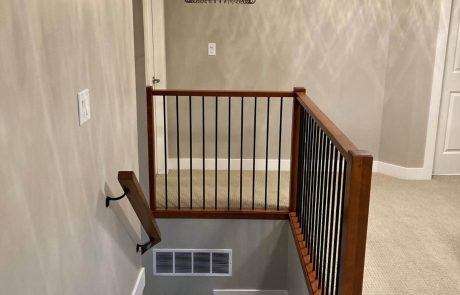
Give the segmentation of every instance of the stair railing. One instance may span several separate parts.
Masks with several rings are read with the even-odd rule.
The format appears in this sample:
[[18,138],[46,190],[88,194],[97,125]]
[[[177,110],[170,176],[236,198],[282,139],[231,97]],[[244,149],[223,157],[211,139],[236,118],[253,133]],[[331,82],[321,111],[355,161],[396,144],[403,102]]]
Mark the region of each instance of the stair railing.
[[[150,204],[155,216],[159,218],[243,218],[290,219],[292,231],[296,239],[296,244],[307,284],[312,294],[334,294],[353,295],[362,293],[362,289],[372,167],[372,157],[368,152],[359,150],[344,134],[313,102],[307,95],[304,88],[296,88],[289,92],[242,91],[154,90],[148,86],[147,94],[148,136],[150,183]],[[278,201],[275,208],[267,208],[267,179],[265,175],[265,202],[261,207],[251,206],[245,209],[240,200],[239,206],[231,206],[229,200],[226,206],[219,206],[216,198],[210,208],[206,207],[203,181],[203,203],[195,208],[191,199],[188,207],[181,207],[180,182],[178,186],[178,208],[168,208],[168,197],[166,197],[166,208],[157,208],[156,195],[156,182],[154,121],[153,100],[154,96],[163,98],[163,114],[166,115],[166,99],[174,100],[176,115],[176,131],[177,168],[180,174],[179,120],[188,119],[190,123],[192,118],[191,103],[192,99],[201,99],[203,138],[204,142],[204,130],[208,124],[219,124],[218,111],[219,99],[227,99],[230,106],[233,97],[242,98],[242,109],[247,98],[254,98],[255,102],[254,122],[245,122],[239,118],[241,126],[249,124],[254,127],[257,114],[257,98],[268,98],[266,113],[270,112],[270,99],[280,99],[281,106],[279,115],[281,123],[283,99],[288,98],[293,100],[291,135],[291,146],[289,196],[289,207],[280,209]],[[214,97],[215,114],[205,114],[204,97]],[[188,113],[179,115],[178,100],[188,99]],[[167,149],[166,116],[164,120],[165,150]],[[278,140],[278,160],[282,146],[280,134]],[[205,153],[203,148],[202,170],[206,169],[204,161]],[[266,152],[268,149],[268,131],[265,138]],[[168,171],[166,151],[164,171]],[[271,122],[267,118],[266,129],[269,130]],[[255,147],[256,133],[251,139]],[[228,169],[230,172],[230,153],[228,159]],[[214,169],[217,174],[217,156]],[[280,167],[278,163],[278,189]],[[216,139],[215,146],[215,152],[219,143]],[[190,156],[190,167],[194,166]],[[192,132],[190,125],[190,141]],[[231,116],[229,111],[229,125]],[[214,197],[218,196],[215,190]],[[255,164],[255,151],[253,160]],[[252,182],[254,187],[254,176]]]

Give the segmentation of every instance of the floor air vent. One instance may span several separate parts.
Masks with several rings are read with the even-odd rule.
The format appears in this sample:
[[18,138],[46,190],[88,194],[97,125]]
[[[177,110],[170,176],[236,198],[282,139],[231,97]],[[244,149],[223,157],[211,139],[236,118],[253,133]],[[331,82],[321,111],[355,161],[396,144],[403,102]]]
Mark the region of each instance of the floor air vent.
[[154,274],[161,276],[231,276],[232,270],[232,250],[226,249],[217,249],[207,250],[195,249],[191,250],[179,249],[156,249],[154,252]]

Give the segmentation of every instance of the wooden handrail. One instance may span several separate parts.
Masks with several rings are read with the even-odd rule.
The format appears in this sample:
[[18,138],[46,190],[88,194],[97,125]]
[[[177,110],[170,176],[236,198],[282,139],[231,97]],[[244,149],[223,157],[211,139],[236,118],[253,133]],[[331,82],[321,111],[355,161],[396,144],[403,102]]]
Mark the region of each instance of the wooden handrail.
[[161,210],[157,209],[154,213],[155,218],[181,218],[204,219],[255,219],[278,220],[285,220],[289,218],[289,214],[287,211],[258,209],[254,210],[248,209],[239,210],[217,209],[175,209]]
[[303,88],[301,88],[304,91],[299,91],[299,88],[296,88],[295,87],[296,96],[297,100],[308,113],[312,116],[322,129],[332,141],[346,159],[349,160],[348,152],[359,150],[338,127],[329,119],[327,115],[323,113],[315,103],[308,96]]
[[161,235],[160,231],[143,193],[139,183],[134,172],[132,171],[120,171],[118,174],[118,180],[120,184],[123,188],[133,208],[145,231],[149,238],[149,242],[144,245],[139,245],[142,254],[146,252],[150,248],[161,241]]
[[289,97],[294,97],[295,93],[291,91],[241,91],[219,90],[166,90],[164,89],[160,90],[154,89],[156,90],[152,90],[152,94],[158,96],[206,96],[231,97],[270,97],[274,98]]

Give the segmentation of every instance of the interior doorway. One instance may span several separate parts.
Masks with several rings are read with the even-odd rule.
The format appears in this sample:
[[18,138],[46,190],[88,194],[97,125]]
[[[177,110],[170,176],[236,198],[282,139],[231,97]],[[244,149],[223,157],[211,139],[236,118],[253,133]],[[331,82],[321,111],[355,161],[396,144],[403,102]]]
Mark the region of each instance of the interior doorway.
[[[146,85],[150,85],[157,89],[166,89],[166,67],[164,23],[164,0],[143,0],[144,20],[144,35],[145,57]],[[165,133],[164,122],[163,101],[160,97],[156,97],[154,102],[155,132],[156,170],[156,174],[164,174],[165,152]]]
[[450,21],[444,74],[438,126],[433,174],[439,175],[442,174],[460,174],[460,0],[453,0]]

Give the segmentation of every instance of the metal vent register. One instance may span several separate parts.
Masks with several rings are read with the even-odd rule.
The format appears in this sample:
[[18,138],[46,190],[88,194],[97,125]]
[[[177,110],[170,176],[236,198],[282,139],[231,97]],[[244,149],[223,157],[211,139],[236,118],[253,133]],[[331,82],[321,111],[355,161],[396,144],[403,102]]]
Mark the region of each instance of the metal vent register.
[[232,249],[156,249],[154,252],[154,275],[163,276],[231,276],[232,272]]

